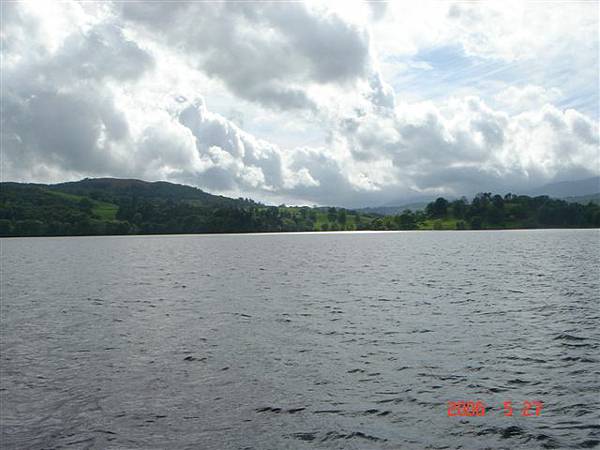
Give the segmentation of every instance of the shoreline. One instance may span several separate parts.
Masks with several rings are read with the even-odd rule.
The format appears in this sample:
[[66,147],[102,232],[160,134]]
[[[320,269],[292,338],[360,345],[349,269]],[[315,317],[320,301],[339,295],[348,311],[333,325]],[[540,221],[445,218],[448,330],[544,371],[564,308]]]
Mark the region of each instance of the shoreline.
[[476,233],[487,232],[508,232],[531,231],[571,231],[596,230],[600,231],[599,227],[588,227],[586,228],[504,228],[472,230],[425,230],[421,229],[413,230],[355,230],[333,231],[286,231],[264,232],[230,232],[208,233],[173,233],[151,234],[132,234],[64,235],[43,235],[21,236],[0,236],[0,240],[5,239],[49,238],[95,238],[116,237],[120,238],[129,237],[192,237],[227,236],[262,236],[285,235],[329,235],[334,234],[338,235],[361,234],[417,233],[427,232],[444,233],[467,233],[472,232]]

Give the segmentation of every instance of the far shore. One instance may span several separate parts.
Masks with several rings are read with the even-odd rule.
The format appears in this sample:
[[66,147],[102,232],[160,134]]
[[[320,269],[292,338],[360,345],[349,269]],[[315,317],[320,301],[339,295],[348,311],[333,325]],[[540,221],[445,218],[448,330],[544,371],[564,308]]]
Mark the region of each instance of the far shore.
[[305,231],[251,232],[229,232],[207,233],[174,233],[152,234],[114,234],[92,235],[47,235],[25,236],[2,236],[0,239],[47,238],[67,238],[116,237],[120,238],[131,237],[199,237],[222,236],[262,236],[285,235],[334,235],[369,234],[422,233],[430,232],[439,233],[460,233],[503,232],[536,231],[576,231],[595,230],[600,231],[599,227],[588,227],[586,228],[504,228],[473,230],[431,230],[427,229],[407,230],[356,230],[334,231]]

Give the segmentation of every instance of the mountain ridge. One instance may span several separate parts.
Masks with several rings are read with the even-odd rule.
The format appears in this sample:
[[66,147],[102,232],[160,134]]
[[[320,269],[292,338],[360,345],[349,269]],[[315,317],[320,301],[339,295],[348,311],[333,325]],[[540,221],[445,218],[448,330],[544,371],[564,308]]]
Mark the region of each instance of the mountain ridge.
[[600,176],[595,176],[582,179],[561,181],[548,183],[530,191],[526,192],[526,195],[538,196],[541,195],[547,195],[554,198],[558,198],[575,197],[589,195],[594,195],[600,193]]

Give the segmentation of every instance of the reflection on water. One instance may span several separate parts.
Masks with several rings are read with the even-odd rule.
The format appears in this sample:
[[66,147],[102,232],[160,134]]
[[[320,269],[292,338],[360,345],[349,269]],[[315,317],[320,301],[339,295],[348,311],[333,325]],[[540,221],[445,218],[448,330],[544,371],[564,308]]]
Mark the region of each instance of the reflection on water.
[[[2,448],[136,448],[275,449],[356,448],[551,448],[592,447],[599,444],[600,346],[599,315],[600,235],[598,230],[550,230],[509,232],[406,232],[402,233],[2,239],[1,370]],[[482,400],[488,405],[485,417],[447,417],[447,401]],[[540,417],[504,416],[502,402],[512,401],[516,412],[525,399],[545,403]]]

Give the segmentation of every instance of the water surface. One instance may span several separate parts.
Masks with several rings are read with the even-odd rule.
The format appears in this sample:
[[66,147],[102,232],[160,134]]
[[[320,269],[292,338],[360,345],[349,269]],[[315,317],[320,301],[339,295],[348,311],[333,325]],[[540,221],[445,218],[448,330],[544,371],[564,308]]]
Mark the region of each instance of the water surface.
[[[439,232],[52,238],[2,239],[1,365],[1,447],[7,449],[91,448],[172,449],[259,449],[590,448],[599,444],[600,349],[600,232],[596,230],[541,230],[537,231]],[[447,401],[484,400],[488,406],[485,417],[447,417]],[[519,415],[523,400],[541,400],[545,405],[539,418]],[[504,417],[502,402],[513,401],[514,416]]]

